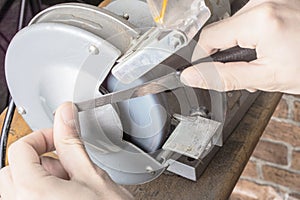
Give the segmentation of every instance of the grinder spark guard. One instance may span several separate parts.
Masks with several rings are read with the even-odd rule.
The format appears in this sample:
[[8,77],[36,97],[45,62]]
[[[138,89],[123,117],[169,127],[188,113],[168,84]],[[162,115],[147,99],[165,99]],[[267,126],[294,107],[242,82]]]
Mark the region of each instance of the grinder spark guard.
[[[99,97],[105,94],[139,85],[172,72],[190,62],[197,43],[194,37],[199,30],[189,29],[189,37],[185,37],[184,31],[156,25],[146,2],[138,0],[116,0],[104,8],[74,3],[56,5],[45,10],[34,17],[29,25],[16,34],[9,46],[6,57],[5,68],[9,90],[16,105],[25,120],[33,130],[53,126],[53,113],[60,104],[66,101],[78,102]],[[80,134],[89,155],[95,164],[107,171],[114,181],[121,184],[138,184],[151,181],[167,170],[196,181],[214,155],[229,135],[255,99],[257,95],[242,91],[224,93],[187,87],[183,87],[178,89],[112,104],[79,113]],[[203,3],[204,14],[212,14],[208,23],[230,16],[230,0],[212,1],[194,1]],[[133,65],[153,67],[133,81],[121,82],[111,72],[121,66],[126,69]],[[221,84],[216,71],[211,68],[216,77],[217,84]]]

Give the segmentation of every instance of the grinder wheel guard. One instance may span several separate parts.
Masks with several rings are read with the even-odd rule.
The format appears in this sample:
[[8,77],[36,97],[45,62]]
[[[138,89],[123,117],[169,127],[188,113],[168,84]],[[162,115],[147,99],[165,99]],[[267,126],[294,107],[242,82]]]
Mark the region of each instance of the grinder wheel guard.
[[[53,113],[58,106],[66,101],[79,102],[99,97],[105,94],[139,85],[170,73],[190,61],[195,44],[189,44],[151,70],[130,84],[120,83],[110,72],[122,56],[126,55],[133,45],[137,43],[150,28],[156,26],[150,12],[146,2],[137,0],[119,0],[111,3],[104,9],[84,4],[62,4],[51,7],[43,11],[33,18],[29,25],[16,34],[7,51],[5,67],[9,89],[17,107],[24,110],[23,117],[33,130],[53,126]],[[97,108],[79,113],[80,135],[93,162],[109,173],[113,180],[121,184],[136,184],[148,182],[156,178],[168,167],[172,164],[172,160],[177,160],[182,154],[163,147],[168,139],[173,137],[172,133],[176,131],[181,121],[196,116],[217,122],[221,124],[217,134],[211,137],[211,143],[206,145],[204,154],[198,159],[201,159],[210,152],[214,145],[222,145],[222,138],[221,134],[226,112],[226,98],[224,94],[217,92],[183,87],[175,90],[153,95],[149,95]],[[190,130],[183,130],[187,136]]]

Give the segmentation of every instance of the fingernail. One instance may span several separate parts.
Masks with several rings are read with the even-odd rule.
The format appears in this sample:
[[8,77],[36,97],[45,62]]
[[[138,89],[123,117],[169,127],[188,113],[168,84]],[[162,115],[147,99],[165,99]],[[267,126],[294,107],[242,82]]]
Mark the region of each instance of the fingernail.
[[78,111],[75,105],[73,104],[65,104],[61,110],[61,116],[64,123],[67,126],[74,130],[76,130],[77,134],[79,131],[79,126],[78,115]]

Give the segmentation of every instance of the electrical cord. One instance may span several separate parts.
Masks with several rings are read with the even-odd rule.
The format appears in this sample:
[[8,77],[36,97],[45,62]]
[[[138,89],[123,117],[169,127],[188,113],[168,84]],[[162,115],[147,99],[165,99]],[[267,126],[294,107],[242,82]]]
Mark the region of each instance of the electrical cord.
[[[0,146],[0,169],[4,167],[5,167],[6,155],[8,138],[12,120],[14,115],[14,112],[16,107],[12,98],[10,96],[7,110],[3,124],[3,126],[1,131]],[[18,31],[21,30],[23,26],[26,13],[26,5],[28,0],[22,0],[20,3],[19,19],[18,24]],[[33,14],[36,14],[40,9],[41,11],[41,2],[40,0],[36,0],[36,6],[33,2],[33,0],[29,0],[29,1]],[[7,9],[11,7],[13,1],[8,0],[6,3],[5,8]],[[7,14],[5,13],[7,12],[0,12],[0,16]],[[2,7],[1,11],[4,9]],[[1,16],[0,20],[0,22],[2,18]],[[1,36],[3,36],[2,33]]]
[[[16,107],[12,98],[10,96],[8,106],[1,132],[0,141],[0,169],[4,167],[5,167],[6,155],[9,132],[13,118]],[[18,28],[18,32],[23,27],[26,11],[25,13],[26,9],[27,0],[21,0],[20,7],[19,15]],[[7,0],[5,4],[5,10],[3,7],[0,11],[0,21],[2,20],[7,11],[11,6],[14,1],[11,1]],[[37,5],[33,4],[33,0],[29,0],[32,11],[35,15],[41,8],[41,1],[37,0]],[[99,0],[95,0],[93,1],[97,1]]]
[[[7,110],[3,124],[1,132],[0,145],[0,169],[4,167],[5,167],[6,155],[8,138],[12,120],[14,115],[14,112],[16,107],[14,102],[12,98],[10,96],[10,98]],[[23,26],[25,17],[27,0],[21,0],[20,8],[19,13],[19,17],[18,26],[17,28],[19,32]],[[8,8],[10,8],[12,4],[10,4]],[[0,19],[1,21],[2,19],[2,18]]]
[[0,147],[0,153],[1,151],[0,158],[0,169],[4,167],[5,167],[7,143],[8,139],[9,132],[11,124],[14,114],[15,109],[15,105],[11,97],[10,100],[5,117],[3,124],[2,131],[1,130]]

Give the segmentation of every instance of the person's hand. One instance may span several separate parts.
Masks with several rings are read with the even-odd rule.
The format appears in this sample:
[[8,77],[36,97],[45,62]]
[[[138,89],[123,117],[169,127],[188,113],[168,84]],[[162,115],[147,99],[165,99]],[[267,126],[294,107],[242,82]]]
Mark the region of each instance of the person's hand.
[[[280,91],[282,92],[300,94],[300,63],[298,58],[300,58],[300,0],[250,0],[250,2],[232,17],[213,24],[209,25],[203,29],[200,35],[199,44],[209,55],[219,50],[227,49],[231,47],[237,46],[256,49],[258,59],[249,63],[245,62],[229,63],[224,64],[220,63],[206,64],[202,64],[188,68],[182,73],[181,80],[186,84],[193,87],[206,88],[222,91],[245,89],[252,91],[258,90],[269,91]],[[216,71],[219,77],[213,77],[211,73],[206,71],[212,70],[211,67]],[[219,78],[222,84],[213,84],[214,79]]]
[[[8,152],[9,166],[4,168],[0,171],[0,190],[1,200],[23,199],[34,200],[60,199],[67,200],[82,199],[86,200],[95,199],[110,199],[108,200],[130,199],[134,198],[123,188],[112,181],[106,172],[94,165],[89,158],[78,135],[77,116],[77,112],[72,103],[65,103],[56,110],[54,124],[54,128],[36,131],[12,144]],[[59,160],[48,157],[41,157],[42,154],[53,151],[56,150]]]

